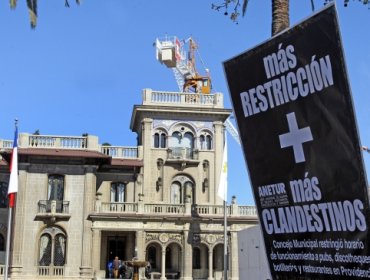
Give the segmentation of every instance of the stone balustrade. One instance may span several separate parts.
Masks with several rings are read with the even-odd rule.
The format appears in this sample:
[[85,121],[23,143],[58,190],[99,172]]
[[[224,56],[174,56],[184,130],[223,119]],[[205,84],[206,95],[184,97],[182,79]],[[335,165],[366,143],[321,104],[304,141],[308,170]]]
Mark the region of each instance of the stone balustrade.
[[86,149],[87,147],[87,137],[83,137],[61,136],[38,135],[29,135],[28,138],[28,147],[33,148],[50,148],[73,149]]
[[[43,135],[36,135],[25,133],[19,133],[19,139],[18,146],[21,148],[41,148],[60,149],[83,150],[97,151],[110,156],[114,158],[140,158],[140,147],[115,146],[105,146],[98,144],[98,137],[92,135],[82,136],[65,136]],[[0,140],[0,149],[11,149],[13,146],[13,140]]]
[[185,205],[183,204],[145,204],[144,207],[144,212],[148,214],[184,214],[185,212]]
[[[141,201],[137,203],[116,203],[102,202],[97,199],[96,212],[101,213],[130,213],[147,214],[166,215],[179,214],[183,215],[210,216],[224,216],[224,205],[190,205],[190,203],[180,204],[172,204],[152,203],[146,204]],[[243,216],[256,217],[257,215],[256,206],[241,206],[234,204],[226,206],[227,211],[227,215],[232,216]],[[189,207],[192,211],[187,212],[187,205],[191,206]]]
[[45,279],[52,276],[53,277],[63,277],[64,275],[64,266],[39,266],[38,269],[38,273],[40,277],[45,277]]
[[136,203],[106,203],[102,202],[101,205],[100,211],[103,212],[108,213],[106,212],[123,213],[134,213],[138,212],[138,204]]
[[257,210],[255,206],[238,206],[238,214],[241,216],[257,216]]
[[[224,215],[224,206],[222,205],[195,205],[195,213],[199,214],[200,215]],[[231,211],[229,206],[226,207],[227,211],[227,214],[230,215]]]
[[38,213],[56,213],[69,214],[69,201],[65,201],[47,200],[40,200],[38,203]]
[[1,140],[0,138],[0,149],[5,149],[12,148],[13,146],[13,141],[11,140]]
[[223,108],[223,96],[221,93],[209,94],[190,93],[176,92],[154,91],[152,89],[143,89],[143,105],[161,105],[179,107],[184,106],[189,107]]
[[138,149],[137,147],[133,147],[115,146],[101,146],[101,152],[107,155],[111,156],[115,158],[138,158]]
[[168,154],[168,159],[180,159],[184,160],[186,159],[197,160],[199,159],[199,155],[198,150],[189,148],[179,147],[175,147],[171,148],[168,148],[167,152]]

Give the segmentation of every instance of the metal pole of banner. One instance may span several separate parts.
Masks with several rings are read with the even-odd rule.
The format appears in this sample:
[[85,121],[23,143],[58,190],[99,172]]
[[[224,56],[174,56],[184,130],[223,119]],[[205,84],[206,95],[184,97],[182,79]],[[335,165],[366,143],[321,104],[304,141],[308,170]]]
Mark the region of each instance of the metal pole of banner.
[[225,199],[224,201],[224,264],[223,279],[225,280],[227,279],[228,261],[228,249],[227,251],[228,246],[227,229],[227,203]]
[[9,210],[8,214],[8,225],[7,230],[6,249],[5,263],[4,276],[4,280],[8,280],[8,269],[9,265],[10,249],[11,232],[12,218],[12,214],[13,208],[11,207],[7,209]]

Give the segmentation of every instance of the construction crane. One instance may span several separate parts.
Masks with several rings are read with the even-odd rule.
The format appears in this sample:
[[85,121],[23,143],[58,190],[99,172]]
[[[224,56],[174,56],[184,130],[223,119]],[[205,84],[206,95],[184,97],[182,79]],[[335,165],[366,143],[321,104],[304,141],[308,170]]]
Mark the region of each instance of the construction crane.
[[[168,68],[172,69],[180,92],[190,92],[202,94],[210,94],[212,89],[210,73],[208,69],[205,69],[206,75],[200,75],[196,67],[196,63],[195,54],[198,48],[198,46],[192,37],[185,40],[181,40],[174,36],[171,37],[166,37],[162,39],[157,38],[155,43],[156,49],[156,58],[161,64],[165,64]],[[227,130],[239,145],[240,141],[238,132],[230,120],[230,117],[224,123]]]
[[206,68],[206,75],[200,75],[196,68],[195,53],[197,51],[198,47],[195,41],[191,37],[185,40],[180,40],[175,36],[171,37],[167,37],[163,39],[156,39],[156,59],[173,70],[177,84],[178,84],[180,92],[189,92],[207,94],[211,93],[211,82],[209,72]]

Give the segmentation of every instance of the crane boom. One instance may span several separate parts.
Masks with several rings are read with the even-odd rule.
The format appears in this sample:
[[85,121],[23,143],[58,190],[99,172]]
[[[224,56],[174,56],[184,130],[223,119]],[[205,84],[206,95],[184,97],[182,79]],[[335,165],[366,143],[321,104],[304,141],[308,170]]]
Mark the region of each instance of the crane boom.
[[[205,69],[206,75],[200,75],[196,69],[195,56],[195,52],[198,47],[194,40],[191,37],[185,40],[179,40],[176,36],[168,37],[168,36],[163,39],[156,38],[156,58],[161,64],[165,64],[168,68],[172,69],[180,92],[188,92],[190,91],[201,94],[209,94],[211,91],[211,80],[208,69]],[[228,117],[224,124],[227,130],[240,146],[240,141],[238,132]]]
[[156,39],[156,54],[157,60],[166,65],[167,67],[172,69],[174,73],[176,81],[181,92],[190,92],[207,94],[211,92],[211,81],[208,71],[206,75],[200,75],[196,68],[195,57],[195,52],[198,48],[195,42],[191,37],[186,40],[180,40],[175,36],[172,37],[167,37],[163,39]]

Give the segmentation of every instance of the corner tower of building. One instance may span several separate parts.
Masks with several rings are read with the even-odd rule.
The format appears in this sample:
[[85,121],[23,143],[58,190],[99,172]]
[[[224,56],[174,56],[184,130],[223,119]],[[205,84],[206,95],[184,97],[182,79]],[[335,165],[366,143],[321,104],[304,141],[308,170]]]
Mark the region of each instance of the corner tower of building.
[[219,93],[211,94],[186,93],[155,91],[149,89],[143,89],[143,104],[134,106],[131,121],[131,129],[138,134],[138,143],[143,149],[143,187],[144,201],[148,202],[153,201],[168,203],[183,203],[187,200],[193,204],[223,204],[217,196],[217,189],[222,161],[224,142],[224,123],[231,113],[231,109],[225,109],[223,105],[223,95]]

